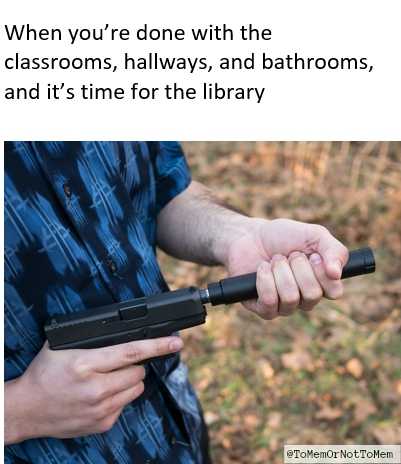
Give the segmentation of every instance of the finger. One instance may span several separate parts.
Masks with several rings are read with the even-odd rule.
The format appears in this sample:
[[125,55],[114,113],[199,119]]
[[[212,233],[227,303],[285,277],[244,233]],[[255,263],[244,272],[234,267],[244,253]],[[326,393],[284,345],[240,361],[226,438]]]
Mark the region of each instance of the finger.
[[109,431],[114,426],[122,412],[122,408],[121,408],[116,411],[116,412],[97,421],[96,431],[91,431],[91,433],[104,433]]
[[270,320],[278,316],[278,295],[272,270],[269,262],[264,262],[259,265],[257,272],[256,283],[258,298],[255,310],[264,319]]
[[142,366],[129,366],[115,371],[102,374],[102,383],[104,390],[104,398],[114,395],[120,392],[131,388],[135,385],[142,381],[145,377],[145,368]]
[[337,280],[341,278],[342,269],[348,261],[348,249],[338,240],[324,227],[319,227],[319,234],[317,253],[323,258],[324,266],[327,275],[330,279]]
[[288,260],[302,297],[300,308],[307,311],[311,310],[319,301],[323,295],[323,290],[316,277],[308,259],[304,253],[296,252],[292,252],[289,257]]
[[276,287],[279,297],[280,302],[279,305],[279,315],[287,316],[294,312],[299,303],[300,297],[298,287],[287,259],[281,255],[274,255],[271,262],[272,269]]
[[92,381],[86,382],[83,388],[85,389],[85,397],[88,404],[93,405],[99,404],[105,399],[127,389],[131,388],[143,380],[145,376],[145,370],[143,366],[131,366],[105,373],[95,373]]
[[324,291],[324,297],[331,299],[335,299],[340,298],[343,294],[343,285],[341,280],[336,280],[330,279],[327,275],[321,258],[319,254],[313,253],[309,259],[313,270],[315,275]]
[[99,405],[99,409],[100,409],[104,412],[104,416],[112,415],[139,397],[144,391],[144,383],[141,381],[135,385],[110,397],[106,399]]
[[88,350],[85,354],[87,363],[92,366],[95,371],[102,372],[108,372],[128,366],[139,363],[147,359],[161,356],[177,352],[182,348],[184,342],[178,337],[172,336],[153,339],[140,340],[118,345],[92,350]]
[[258,309],[257,300],[253,299],[254,300],[249,300],[241,302],[242,305],[247,309],[258,314]]

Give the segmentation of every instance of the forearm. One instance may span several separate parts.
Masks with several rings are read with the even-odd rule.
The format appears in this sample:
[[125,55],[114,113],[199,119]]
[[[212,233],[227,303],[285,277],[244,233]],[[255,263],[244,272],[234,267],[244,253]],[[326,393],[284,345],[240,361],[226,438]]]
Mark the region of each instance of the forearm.
[[22,388],[21,377],[7,382],[6,381],[4,390],[5,394],[5,399],[4,403],[5,409],[4,413],[5,427],[5,445],[14,444],[25,440],[30,437],[29,428],[29,421],[27,416],[29,415],[28,404],[30,392],[26,391]]
[[242,214],[231,209],[222,203],[208,188],[197,182],[193,182],[186,190],[171,201],[161,212],[158,217],[158,231],[157,235],[158,245],[168,253],[178,258],[205,264],[225,264],[229,245],[234,240],[246,234],[249,218]]
[[342,266],[348,261],[348,250],[323,227],[315,224],[308,224],[286,219],[267,220],[260,218],[249,218],[226,207],[219,202],[208,189],[197,183],[193,183],[188,189],[169,203],[162,211],[158,220],[158,238],[160,246],[169,253],[179,258],[207,264],[223,264],[231,277],[256,271],[256,286],[258,299],[243,303],[247,308],[267,319],[273,319],[279,315],[288,316],[298,307],[304,310],[310,310],[319,302],[323,295],[333,299],[339,298],[343,291],[340,279]]

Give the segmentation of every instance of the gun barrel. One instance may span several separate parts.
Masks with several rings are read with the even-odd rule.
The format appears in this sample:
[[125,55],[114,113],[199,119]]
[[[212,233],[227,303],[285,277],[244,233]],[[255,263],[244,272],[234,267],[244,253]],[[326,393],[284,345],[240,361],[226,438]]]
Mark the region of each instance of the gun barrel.
[[[209,284],[207,288],[208,300],[203,299],[203,303],[210,302],[212,305],[227,304],[244,301],[257,298],[256,281],[256,273],[251,273],[243,275],[220,280],[221,281]],[[349,252],[349,260],[343,269],[341,279],[372,273],[375,271],[375,260],[373,252],[369,247],[359,249]]]

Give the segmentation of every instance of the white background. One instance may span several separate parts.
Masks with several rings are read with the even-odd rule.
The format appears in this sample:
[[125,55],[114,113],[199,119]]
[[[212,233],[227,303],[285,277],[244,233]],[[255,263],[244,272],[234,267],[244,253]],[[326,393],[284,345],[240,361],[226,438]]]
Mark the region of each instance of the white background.
[[55,55],[112,55],[125,50],[132,55],[140,55],[150,51],[157,51],[164,55],[200,56],[243,55],[255,48],[279,56],[296,51],[308,56],[368,56],[375,69],[373,73],[328,71],[324,72],[291,71],[285,72],[217,72],[213,75],[201,73],[191,77],[184,72],[140,72],[111,73],[106,71],[82,73],[77,71],[59,72],[3,72],[1,85],[26,85],[31,81],[62,81],[74,84],[89,80],[99,85],[125,85],[136,81],[158,86],[162,83],[177,80],[197,87],[200,82],[216,80],[234,86],[267,86],[267,93],[261,104],[241,102],[134,102],[130,100],[114,102],[53,102],[41,101],[1,102],[1,138],[6,140],[81,139],[106,139],[253,140],[387,140],[400,138],[401,78],[400,2],[396,0],[373,1],[365,0],[312,0],[244,1],[238,2],[221,0],[192,2],[166,1],[57,1],[6,1],[0,25],[15,23],[46,27],[77,26],[101,26],[107,23],[122,27],[138,27],[144,23],[155,26],[186,27],[225,23],[233,27],[248,23],[272,29],[273,37],[270,42],[136,42],[88,42],[78,49],[59,42],[7,42],[1,33],[0,53],[3,58],[17,51],[26,56]]
[[[107,23],[122,27],[138,27],[144,23],[156,26],[186,27],[226,23],[233,27],[248,23],[273,29],[273,40],[267,43],[211,42],[137,43],[88,43],[79,50],[53,42],[0,42],[0,55],[4,57],[18,51],[26,55],[115,54],[123,47],[134,56],[154,50],[164,54],[211,56],[244,54],[255,48],[278,56],[297,50],[306,55],[368,56],[375,69],[373,73],[304,72],[250,73],[236,72],[214,76],[219,81],[229,80],[230,85],[267,86],[268,93],[262,104],[215,102],[136,103],[129,101],[112,103],[96,102],[1,102],[0,140],[80,140],[84,139],[115,140],[172,140],[382,140],[401,139],[400,111],[401,107],[401,39],[400,27],[401,9],[399,0],[304,0],[250,1],[204,0],[196,2],[168,0],[164,1],[70,0],[66,1],[12,0],[2,4],[1,24],[26,23],[39,27],[84,26],[101,26]],[[136,81],[159,86],[162,81],[185,80],[189,84],[211,79],[209,74],[187,77],[186,73],[110,74],[105,72],[82,74],[75,72],[63,73],[51,72],[52,81],[70,81],[73,85],[87,78],[101,86]],[[1,88],[11,85],[26,85],[31,81],[47,82],[49,77],[34,70],[32,73],[9,72],[1,74]],[[3,245],[3,221],[0,221],[0,240]],[[0,198],[4,190],[0,184]]]

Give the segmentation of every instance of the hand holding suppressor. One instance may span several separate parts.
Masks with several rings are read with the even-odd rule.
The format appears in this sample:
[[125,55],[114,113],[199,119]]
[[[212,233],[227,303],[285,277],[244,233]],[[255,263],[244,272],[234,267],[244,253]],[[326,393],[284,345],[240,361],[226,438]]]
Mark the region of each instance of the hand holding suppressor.
[[[96,348],[149,338],[168,336],[177,331],[204,323],[207,315],[205,305],[209,303],[213,306],[221,304],[229,304],[257,298],[256,281],[256,272],[244,275],[228,278],[208,285],[206,289],[191,287],[127,301],[65,315],[54,316],[50,322],[45,326],[45,332],[51,349]],[[371,248],[364,248],[350,252],[349,259],[342,273],[342,279],[375,272],[375,260]]]

